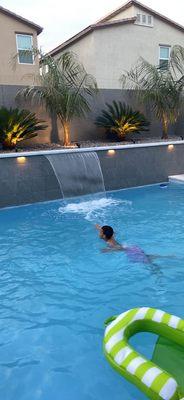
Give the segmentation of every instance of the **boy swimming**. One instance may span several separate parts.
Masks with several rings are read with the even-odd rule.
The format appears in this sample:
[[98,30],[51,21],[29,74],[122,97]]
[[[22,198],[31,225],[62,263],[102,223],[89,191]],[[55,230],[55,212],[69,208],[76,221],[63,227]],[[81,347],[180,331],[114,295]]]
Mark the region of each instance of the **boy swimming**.
[[95,226],[96,228],[99,232],[99,237],[106,242],[108,247],[105,249],[103,249],[103,252],[106,252],[114,250],[115,251],[122,251],[124,250],[123,246],[116,241],[114,237],[114,231],[112,227],[107,225],[101,226],[97,224]]
[[107,243],[107,248],[103,249],[102,252],[120,251],[124,251],[130,260],[130,261],[135,262],[140,262],[148,264],[152,263],[152,257],[146,254],[140,247],[135,245],[133,246],[126,246],[122,245],[115,240],[114,235],[114,231],[112,227],[107,225],[101,227],[100,225],[96,224],[95,226],[96,228],[99,232],[99,237]]

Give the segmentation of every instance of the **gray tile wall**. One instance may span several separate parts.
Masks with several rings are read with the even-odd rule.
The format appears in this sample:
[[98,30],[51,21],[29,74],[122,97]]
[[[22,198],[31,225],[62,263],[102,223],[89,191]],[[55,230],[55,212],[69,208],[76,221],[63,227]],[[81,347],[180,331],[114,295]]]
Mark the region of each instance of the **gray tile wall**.
[[[114,156],[109,156],[107,150],[97,152],[100,160],[106,191],[112,190],[167,181],[169,175],[179,174],[184,173],[184,144],[175,145],[173,151],[169,151],[167,146],[162,146],[116,150]],[[20,164],[16,158],[0,158],[0,207],[4,207],[57,199],[62,198],[61,191],[57,179],[49,162],[44,156],[32,156],[26,158],[26,163]],[[73,195],[71,186],[70,198]],[[71,168],[68,164],[66,168]]]
[[[139,105],[132,92],[128,91],[123,91],[119,89],[101,89],[96,97],[90,100],[91,106],[91,111],[85,119],[75,119],[71,125],[71,135],[72,141],[78,141],[97,140],[102,141],[106,140],[106,135],[103,129],[97,128],[94,123],[96,118],[101,112],[101,110],[105,107],[105,103],[112,103],[113,100],[125,102],[131,104],[133,108],[144,112],[151,124],[149,132],[134,135],[134,139],[138,140],[144,137],[148,138],[151,137],[161,137],[161,128],[160,124],[153,116],[149,109]],[[21,146],[27,145],[30,143],[39,143],[62,142],[63,138],[62,128],[53,116],[52,118],[40,107],[33,107],[28,103],[23,102],[21,103],[16,100],[15,99],[17,93],[23,86],[7,85],[0,85],[0,106],[13,107],[17,106],[30,109],[30,108],[37,113],[38,117],[46,121],[48,125],[48,128],[30,141],[22,142]],[[176,125],[170,128],[170,133],[173,137],[183,135],[184,137],[184,124],[181,119]]]
[[36,156],[32,157],[27,157],[26,162],[22,164],[18,163],[17,158],[0,158],[0,207],[4,207],[31,203],[56,199],[62,197],[59,185],[57,180],[48,160],[42,156]]
[[98,154],[100,161],[105,184],[106,190],[111,190],[157,183],[167,181],[169,175],[179,174],[184,173],[184,144],[182,145],[175,145],[173,151],[169,151],[167,146],[136,148],[121,150],[116,150],[114,156],[109,156],[107,151],[99,151]]

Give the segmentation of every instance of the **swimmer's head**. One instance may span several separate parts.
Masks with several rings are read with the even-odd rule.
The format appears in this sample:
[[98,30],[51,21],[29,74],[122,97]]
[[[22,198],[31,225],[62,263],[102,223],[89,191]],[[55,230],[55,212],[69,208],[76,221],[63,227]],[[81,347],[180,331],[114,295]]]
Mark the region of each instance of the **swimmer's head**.
[[106,240],[110,240],[113,236],[114,232],[112,227],[110,226],[102,226],[99,232],[99,237],[102,239]]

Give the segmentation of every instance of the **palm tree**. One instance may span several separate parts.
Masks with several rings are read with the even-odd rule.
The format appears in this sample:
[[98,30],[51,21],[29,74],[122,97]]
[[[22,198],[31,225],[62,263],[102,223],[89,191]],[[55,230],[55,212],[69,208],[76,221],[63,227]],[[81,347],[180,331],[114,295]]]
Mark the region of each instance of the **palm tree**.
[[97,85],[93,76],[87,73],[83,65],[78,60],[75,54],[71,52],[66,52],[58,58],[54,60],[51,56],[45,55],[41,55],[41,61],[42,73],[40,77],[40,86],[32,86],[22,90],[18,94],[19,98],[30,99],[34,103],[44,105],[47,111],[51,113],[55,113],[59,119],[62,125],[64,134],[64,146],[71,146],[70,122],[76,117],[85,117],[90,110],[90,98],[96,94],[97,90]]
[[167,69],[163,69],[156,66],[152,65],[142,58],[140,58],[137,65],[128,72],[123,74],[120,79],[124,88],[134,90],[139,100],[145,104],[148,104],[155,115],[161,122],[162,126],[162,139],[168,139],[168,131],[169,125],[176,122],[181,112],[184,102],[183,94],[184,84],[184,66],[182,63],[182,55],[184,61],[184,48],[176,45],[171,52],[171,58]]

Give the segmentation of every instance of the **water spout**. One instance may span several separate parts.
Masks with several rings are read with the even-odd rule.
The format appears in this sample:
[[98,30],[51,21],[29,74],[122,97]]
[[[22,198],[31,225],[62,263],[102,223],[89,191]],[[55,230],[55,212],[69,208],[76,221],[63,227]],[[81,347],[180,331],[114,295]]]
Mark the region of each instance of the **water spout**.
[[56,176],[61,190],[62,196],[66,198],[69,197],[79,196],[87,194],[104,192],[105,190],[104,181],[100,163],[97,153],[93,152],[74,153],[56,154],[51,154],[46,156],[50,163]]

